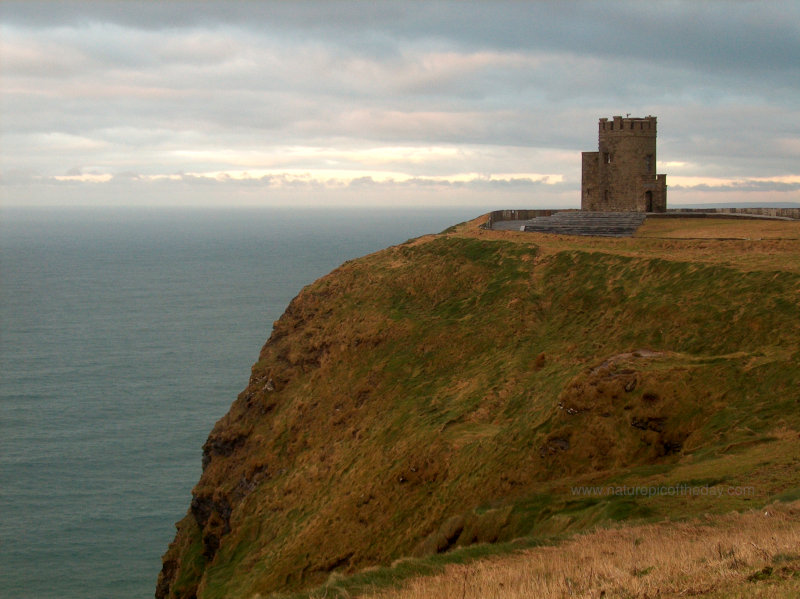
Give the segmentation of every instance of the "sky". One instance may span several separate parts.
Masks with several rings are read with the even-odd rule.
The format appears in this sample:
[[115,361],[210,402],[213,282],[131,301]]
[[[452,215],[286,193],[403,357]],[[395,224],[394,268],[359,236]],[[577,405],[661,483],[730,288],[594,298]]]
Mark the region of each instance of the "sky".
[[597,151],[597,119],[617,115],[658,116],[657,172],[667,174],[669,204],[764,202],[800,202],[800,2],[692,2],[360,1],[127,1],[45,2],[4,0],[0,4],[0,196],[3,206],[272,206],[470,206],[494,208],[580,207],[580,151]]

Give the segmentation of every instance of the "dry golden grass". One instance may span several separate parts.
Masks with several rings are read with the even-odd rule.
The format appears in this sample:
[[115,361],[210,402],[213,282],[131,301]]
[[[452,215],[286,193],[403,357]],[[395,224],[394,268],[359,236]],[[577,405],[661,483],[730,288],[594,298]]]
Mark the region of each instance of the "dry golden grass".
[[744,271],[775,270],[800,272],[800,221],[791,221],[716,219],[688,219],[649,219],[638,231],[635,237],[621,238],[558,235],[512,231],[500,231],[477,229],[472,222],[457,228],[455,234],[487,240],[498,240],[537,245],[542,257],[568,250],[588,251],[642,258],[659,258],[672,261],[716,264]]
[[634,598],[700,596],[709,597],[800,597],[800,501],[792,504],[777,504],[745,514],[732,514],[676,523],[669,522],[598,530],[575,536],[556,546],[540,547],[505,557],[449,566],[443,574],[411,580],[405,588],[370,595],[371,599],[474,598],[478,599],[579,598],[619,597]]
[[800,222],[763,219],[685,218],[668,218],[664,219],[652,218],[646,220],[645,224],[638,230],[636,237],[685,238],[712,238],[757,240],[776,239],[800,239]]

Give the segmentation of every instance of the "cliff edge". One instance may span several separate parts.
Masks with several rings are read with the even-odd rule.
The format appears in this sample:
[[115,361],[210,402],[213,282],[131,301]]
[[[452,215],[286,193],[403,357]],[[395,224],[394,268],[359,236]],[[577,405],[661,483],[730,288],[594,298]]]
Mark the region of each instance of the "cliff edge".
[[[348,262],[302,290],[277,322],[253,369],[248,385],[213,429],[203,447],[203,472],[164,559],[155,594],[159,598],[253,597],[312,588],[403,557],[446,553],[458,547],[578,530],[608,520],[649,519],[752,507],[800,489],[795,447],[800,427],[800,235],[799,223],[781,223],[776,239],[677,239],[674,224],[647,223],[637,239],[599,239],[479,230],[480,219]],[[576,486],[611,482],[622,487],[669,484],[720,490],[718,496],[575,495]],[[748,486],[748,495],[723,494],[722,489]],[[671,227],[668,240],[654,234],[659,226]]]

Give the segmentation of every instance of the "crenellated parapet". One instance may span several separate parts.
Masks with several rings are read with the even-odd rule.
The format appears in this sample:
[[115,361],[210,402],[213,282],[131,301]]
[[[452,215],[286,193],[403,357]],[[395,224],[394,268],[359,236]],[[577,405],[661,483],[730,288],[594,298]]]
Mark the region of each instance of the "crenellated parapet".
[[621,211],[662,212],[666,210],[666,175],[656,173],[656,152],[657,116],[631,117],[614,116],[613,118],[600,118],[598,126],[598,152],[582,152],[582,181],[581,206],[583,210],[600,211]]
[[600,118],[598,127],[600,139],[604,136],[626,136],[633,135],[649,137],[655,137],[657,132],[657,117],[653,116],[638,118],[616,116],[611,119],[605,118]]

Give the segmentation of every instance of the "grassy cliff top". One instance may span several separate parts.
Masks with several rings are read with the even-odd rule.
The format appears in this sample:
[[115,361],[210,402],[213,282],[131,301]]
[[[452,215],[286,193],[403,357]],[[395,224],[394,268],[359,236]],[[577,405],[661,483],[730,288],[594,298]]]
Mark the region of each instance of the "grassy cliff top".
[[[800,408],[800,222],[650,219],[633,239],[586,238],[480,230],[478,219],[349,262],[305,288],[287,307],[253,367],[249,385],[213,429],[204,447],[204,470],[189,510],[166,554],[157,597],[252,597],[314,589],[356,591],[418,571],[390,565],[412,555],[419,566],[523,546],[604,523],[663,519],[740,509],[800,496],[797,444]],[[626,492],[636,487],[702,489],[675,495]],[[580,490],[598,486],[619,488],[620,492]]]
[[762,509],[676,521],[663,520],[656,523],[617,525],[577,534],[553,543],[487,559],[448,564],[435,574],[410,579],[399,588],[368,594],[369,599],[427,599],[433,597],[462,597],[486,599],[561,599],[565,597],[623,597],[634,599],[653,597],[702,597],[706,599],[728,599],[743,598],[796,599],[800,594],[800,524],[800,502],[772,504]]

